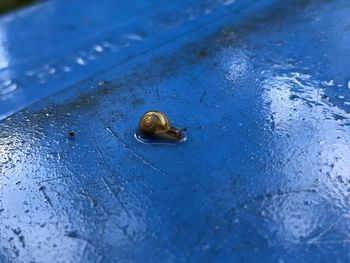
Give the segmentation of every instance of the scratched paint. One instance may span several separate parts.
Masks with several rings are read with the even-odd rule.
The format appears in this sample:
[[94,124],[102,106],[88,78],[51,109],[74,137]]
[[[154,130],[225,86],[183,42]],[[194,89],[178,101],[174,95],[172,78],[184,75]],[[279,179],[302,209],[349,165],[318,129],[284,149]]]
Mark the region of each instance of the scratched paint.
[[[350,7],[346,0],[331,1],[282,1],[269,5],[251,6],[238,14],[219,17],[135,59],[113,67],[33,105],[2,121],[0,125],[0,257],[2,261],[94,262],[138,262],[147,259],[151,262],[228,262],[237,261],[260,262],[308,262],[349,261],[349,222],[348,218],[349,196],[349,107],[342,102],[350,95],[348,63],[346,56],[350,36],[347,29]],[[187,127],[190,140],[176,147],[139,144],[132,135],[142,112],[155,108],[176,116],[174,126]],[[68,131],[75,131],[74,139],[67,137]],[[214,11],[207,16],[215,16]]]

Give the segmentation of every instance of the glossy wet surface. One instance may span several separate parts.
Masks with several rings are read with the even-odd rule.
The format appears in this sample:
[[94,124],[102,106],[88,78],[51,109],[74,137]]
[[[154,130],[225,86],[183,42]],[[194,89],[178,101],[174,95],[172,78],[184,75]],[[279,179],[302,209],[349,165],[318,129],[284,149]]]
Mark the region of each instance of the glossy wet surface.
[[[137,52],[143,49],[149,51],[112,67],[33,105],[2,121],[0,127],[0,262],[230,262],[234,261],[265,262],[345,262],[349,260],[350,114],[349,54],[350,48],[350,4],[347,0],[311,1],[213,1],[205,5],[185,1],[173,6],[175,25],[163,31],[148,35],[148,42],[138,45]],[[165,111],[174,127],[187,127],[188,141],[174,146],[140,144],[133,136],[140,116],[150,108]],[[79,76],[61,80],[63,86]],[[183,16],[183,10],[192,10],[192,15]],[[140,38],[135,35],[129,35],[135,42]],[[61,77],[50,82],[54,87]],[[66,136],[72,130],[75,136]]]
[[149,136],[144,134],[138,129],[137,128],[134,132],[134,137],[139,143],[151,145],[175,145],[173,146],[186,142],[188,138],[186,132],[184,131],[181,132],[181,137],[179,140],[169,139],[160,138],[153,136]]

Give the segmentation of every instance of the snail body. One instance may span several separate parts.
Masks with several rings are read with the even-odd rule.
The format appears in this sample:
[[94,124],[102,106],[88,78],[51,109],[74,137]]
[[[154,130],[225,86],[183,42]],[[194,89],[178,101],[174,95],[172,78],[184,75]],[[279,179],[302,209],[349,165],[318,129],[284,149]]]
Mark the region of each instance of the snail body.
[[144,134],[148,136],[153,137],[174,140],[180,140],[182,137],[182,130],[172,127],[167,117],[162,112],[156,111],[147,111],[141,118],[139,124],[139,130]]

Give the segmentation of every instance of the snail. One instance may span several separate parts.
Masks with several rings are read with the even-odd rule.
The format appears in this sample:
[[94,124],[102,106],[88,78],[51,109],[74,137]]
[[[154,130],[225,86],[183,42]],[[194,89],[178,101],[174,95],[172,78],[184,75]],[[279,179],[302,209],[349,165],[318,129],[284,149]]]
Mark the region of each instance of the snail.
[[141,118],[139,124],[139,129],[143,134],[147,136],[165,139],[174,140],[178,141],[182,139],[182,131],[184,131],[184,129],[178,129],[171,126],[169,121],[167,117],[162,112],[156,111],[147,111]]

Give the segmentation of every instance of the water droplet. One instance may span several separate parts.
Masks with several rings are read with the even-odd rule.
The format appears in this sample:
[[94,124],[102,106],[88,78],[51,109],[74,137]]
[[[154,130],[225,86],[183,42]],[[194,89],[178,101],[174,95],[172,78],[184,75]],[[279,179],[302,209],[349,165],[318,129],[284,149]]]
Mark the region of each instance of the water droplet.
[[203,252],[204,251],[208,250],[212,247],[208,244],[204,245],[202,247]]
[[132,33],[128,33],[130,34],[124,34],[123,37],[127,39],[139,41],[142,41],[144,38],[144,36],[140,34]]
[[224,6],[227,6],[232,4],[236,1],[234,0],[224,0],[223,3]]
[[187,140],[187,135],[183,130],[182,132],[182,136],[181,140],[177,141],[170,140],[157,138],[153,138],[146,136],[143,134],[137,129],[134,133],[134,135],[135,139],[141,143],[146,144],[157,144],[170,145],[174,145],[186,142]]
[[103,41],[101,44],[103,48],[107,49],[111,51],[115,51],[118,50],[117,46],[115,44],[111,43],[108,41]]
[[88,60],[93,61],[97,59],[97,57],[95,55],[89,54],[87,57]]
[[33,71],[29,70],[25,72],[25,75],[28,77],[30,77],[34,75],[35,73]]
[[104,52],[104,48],[100,45],[95,45],[94,48],[94,50],[100,53]]
[[56,69],[52,67],[50,67],[49,69],[48,67],[48,71],[50,74],[54,74],[56,71]]
[[81,57],[77,57],[76,59],[76,63],[83,66],[84,65],[86,65],[86,61],[82,58]]
[[70,72],[71,70],[71,68],[67,66],[63,66],[62,69],[63,72]]
[[213,11],[209,8],[207,6],[204,10],[205,15],[206,14],[209,14]]

